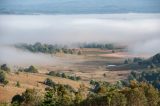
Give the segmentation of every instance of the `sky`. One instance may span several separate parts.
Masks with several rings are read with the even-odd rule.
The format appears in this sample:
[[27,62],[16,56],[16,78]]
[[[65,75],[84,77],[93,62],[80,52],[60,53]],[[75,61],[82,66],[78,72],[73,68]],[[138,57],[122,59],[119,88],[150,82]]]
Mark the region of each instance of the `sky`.
[[97,14],[116,13],[159,13],[160,11],[160,0],[0,0],[0,14]]

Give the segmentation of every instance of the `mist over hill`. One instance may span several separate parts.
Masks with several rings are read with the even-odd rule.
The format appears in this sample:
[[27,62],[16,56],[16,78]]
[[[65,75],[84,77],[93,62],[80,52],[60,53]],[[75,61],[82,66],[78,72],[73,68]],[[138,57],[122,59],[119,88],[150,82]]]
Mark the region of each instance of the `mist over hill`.
[[107,43],[113,43],[127,45],[130,52],[140,54],[147,54],[154,55],[160,51],[159,44],[160,46],[160,35],[159,37],[160,31],[160,15],[158,14],[107,14],[103,15],[0,15],[0,44],[3,45],[22,43],[26,43],[33,44],[36,42],[46,43],[53,44],[63,44],[72,45],[75,47],[74,43],[88,43],[92,42]]

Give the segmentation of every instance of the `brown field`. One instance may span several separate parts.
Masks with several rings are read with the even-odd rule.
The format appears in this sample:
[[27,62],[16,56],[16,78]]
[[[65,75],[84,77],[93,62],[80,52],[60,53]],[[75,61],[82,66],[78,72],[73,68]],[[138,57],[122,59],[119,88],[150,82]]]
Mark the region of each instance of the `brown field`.
[[[47,87],[47,86],[43,84],[43,82],[46,78],[50,78],[55,82],[61,84],[67,84],[71,86],[75,89],[78,89],[80,85],[81,83],[82,85],[82,83],[86,85],[86,87],[90,87],[88,86],[90,85],[85,82],[81,81],[74,81],[67,79],[57,77],[49,76],[42,74],[23,73],[16,74],[14,73],[10,73],[8,74],[7,75],[7,79],[9,80],[9,84],[8,85],[3,87],[4,86],[0,86],[0,103],[5,102],[10,102],[12,97],[17,94],[20,94],[25,91],[26,88],[33,88],[38,89],[42,91],[44,91],[45,87]],[[19,81],[20,85],[20,87],[16,87],[16,82]]]
[[[0,103],[9,102],[10,102],[12,97],[17,94],[21,94],[27,88],[34,88],[39,89],[43,92],[46,86],[42,83],[47,77],[51,78],[54,82],[62,84],[67,84],[71,86],[76,89],[78,89],[83,82],[88,89],[91,85],[89,83],[90,80],[93,79],[100,81],[105,81],[109,82],[114,83],[119,80],[126,79],[131,70],[127,70],[115,71],[114,70],[110,71],[107,67],[107,65],[118,65],[123,63],[126,58],[126,56],[130,56],[126,52],[118,51],[117,49],[116,53],[112,53],[112,51],[111,50],[93,49],[82,49],[82,55],[74,55],[56,54],[56,57],[60,58],[60,61],[55,64],[49,65],[51,64],[46,65],[32,64],[33,65],[37,68],[38,68],[39,73],[31,74],[33,73],[28,73],[20,72],[19,74],[15,74],[14,70],[16,70],[13,66],[12,68],[12,72],[8,73],[7,74],[7,79],[9,80],[9,84],[6,86],[0,86]],[[80,81],[73,81],[73,80],[50,76],[46,75],[49,71],[64,72],[70,75],[74,75],[79,76],[83,79]],[[17,81],[19,81],[21,86],[19,87],[15,87]],[[22,67],[21,65],[17,65],[16,67]],[[105,72],[106,76],[103,76]]]

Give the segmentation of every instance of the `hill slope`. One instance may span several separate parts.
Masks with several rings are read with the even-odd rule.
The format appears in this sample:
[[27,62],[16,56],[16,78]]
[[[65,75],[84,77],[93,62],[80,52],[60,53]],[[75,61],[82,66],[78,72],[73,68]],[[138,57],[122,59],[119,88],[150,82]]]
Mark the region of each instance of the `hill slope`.
[[135,62],[131,62],[126,64],[119,65],[114,67],[111,67],[108,69],[113,70],[133,70],[144,69],[149,68],[160,67],[160,53],[157,54],[147,59],[143,60],[143,59],[139,61]]

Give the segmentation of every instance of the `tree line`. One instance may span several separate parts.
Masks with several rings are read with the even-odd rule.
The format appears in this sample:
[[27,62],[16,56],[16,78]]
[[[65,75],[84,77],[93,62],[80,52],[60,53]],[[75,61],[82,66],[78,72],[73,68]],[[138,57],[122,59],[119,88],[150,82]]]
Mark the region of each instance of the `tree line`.
[[96,43],[84,43],[86,44],[81,44],[81,46],[79,47],[84,48],[94,48],[107,49],[112,50],[117,48],[112,44],[104,43],[106,44]]
[[34,44],[23,44],[15,45],[15,47],[22,49],[27,50],[31,52],[38,53],[43,53],[54,54],[58,53],[71,54],[75,54],[80,55],[83,53],[78,49],[70,49],[65,46],[61,46],[63,47],[57,45],[47,44],[42,44],[39,42],[38,42]]
[[81,77],[80,76],[72,75],[67,75],[66,73],[62,72],[49,71],[51,72],[47,73],[47,75],[54,76],[58,77],[65,78],[72,80],[77,81],[81,80]]

